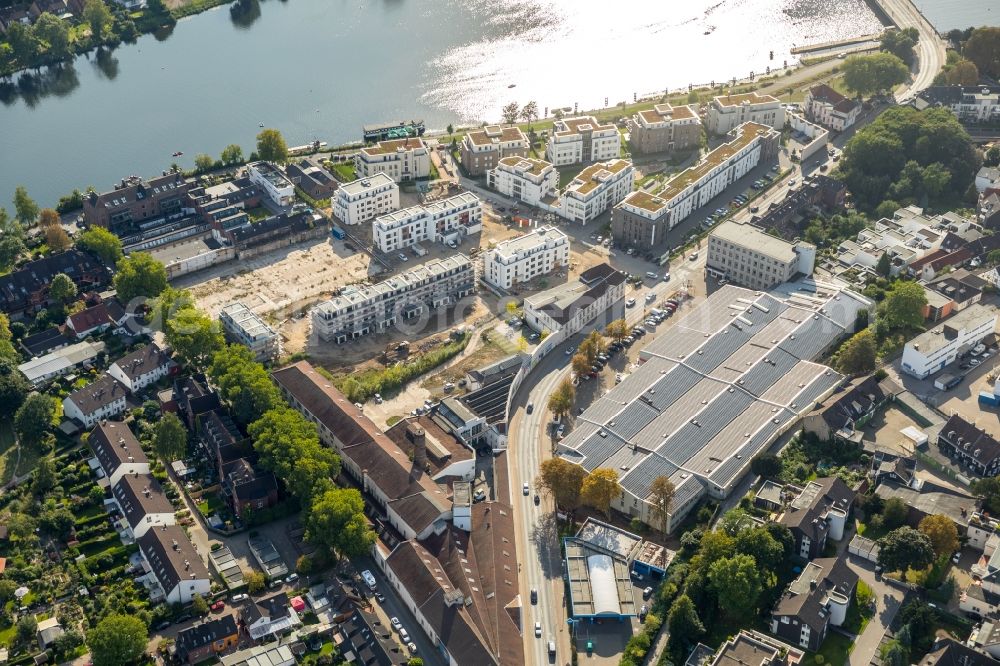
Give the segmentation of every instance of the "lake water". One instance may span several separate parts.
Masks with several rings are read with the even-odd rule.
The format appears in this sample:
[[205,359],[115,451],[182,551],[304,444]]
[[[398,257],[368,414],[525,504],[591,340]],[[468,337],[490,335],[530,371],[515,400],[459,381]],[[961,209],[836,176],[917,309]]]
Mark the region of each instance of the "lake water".
[[962,29],[987,25],[1000,25],[1000,4],[995,0],[914,0],[914,3],[937,29],[942,32],[957,28]]
[[793,59],[791,47],[874,32],[881,26],[863,0],[696,0],[661,2],[648,0],[445,0],[244,0],[179,22],[168,35],[147,35],[112,52],[82,57],[57,72],[46,72],[26,86],[21,81],[0,88],[0,201],[8,202],[17,183],[46,206],[74,188],[93,185],[102,191],[127,174],[153,175],[170,165],[173,151],[185,152],[178,162],[190,167],[197,152],[216,156],[228,143],[239,143],[249,155],[260,123],[281,129],[291,146],[319,139],[336,144],[359,139],[362,124],[404,118],[424,118],[429,128],[443,128],[449,123],[496,120],[505,102],[537,100],[540,110],[578,104],[580,109],[601,107],[664,89],[748,75]]

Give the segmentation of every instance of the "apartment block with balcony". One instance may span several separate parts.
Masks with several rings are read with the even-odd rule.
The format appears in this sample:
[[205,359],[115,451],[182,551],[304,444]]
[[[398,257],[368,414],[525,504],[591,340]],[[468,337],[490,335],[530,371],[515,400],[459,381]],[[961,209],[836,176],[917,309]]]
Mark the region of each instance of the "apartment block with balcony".
[[373,221],[373,237],[375,246],[389,254],[425,241],[459,244],[466,236],[482,232],[482,204],[479,198],[470,192],[464,192],[457,195],[425,205],[414,206],[380,216]]
[[496,167],[487,172],[487,185],[503,195],[523,202],[532,206],[538,206],[544,198],[556,195],[559,182],[559,173],[550,162],[538,159],[523,157],[505,157],[500,159]]
[[342,185],[335,193],[333,200],[333,213],[335,218],[346,225],[357,225],[399,208],[399,187],[390,176],[380,173],[370,177],[365,177]]
[[567,267],[569,263],[569,240],[565,233],[553,227],[542,226],[527,234],[500,243],[484,255],[483,279],[495,286],[505,290],[510,289],[515,285],[549,273],[558,267]]
[[947,107],[963,122],[997,122],[1000,118],[1000,86],[979,85],[973,86],[933,86],[922,92],[914,103],[918,110],[932,105]]
[[434,260],[417,266],[407,272],[392,277],[373,285],[348,287],[337,296],[314,307],[311,315],[313,331],[324,341],[340,344],[361,336],[386,330],[398,321],[417,320],[428,312],[453,305],[462,298],[475,292],[475,276],[472,262],[461,253],[446,258]]
[[665,242],[670,225],[670,209],[666,200],[642,190],[638,190],[629,194],[626,198],[613,208],[611,217],[612,237],[618,244],[645,250],[651,249]]
[[723,273],[734,283],[753,289],[765,290],[792,279],[796,274],[811,275],[815,264],[816,248],[812,244],[801,241],[789,242],[775,236],[771,236],[755,226],[726,220],[709,235],[707,267]]
[[379,174],[387,175],[396,183],[430,177],[430,152],[423,140],[419,138],[406,138],[379,142],[373,146],[362,148],[355,156],[355,168],[358,176],[369,177]]
[[630,146],[636,154],[647,154],[690,150],[698,147],[700,143],[702,124],[697,111],[689,106],[674,106],[665,103],[655,105],[653,109],[638,112],[627,121],[630,134]]
[[278,358],[281,350],[280,339],[275,330],[258,315],[241,302],[237,301],[226,305],[220,312],[219,317],[226,337],[230,342],[243,345],[252,351],[259,362],[268,362]]
[[614,159],[606,162],[596,163],[585,168],[564,189],[558,203],[559,214],[565,219],[585,225],[596,217],[623,200],[632,191],[635,171],[631,160]]
[[619,157],[621,146],[621,138],[617,128],[611,123],[603,124],[590,115],[556,120],[546,147],[546,159],[556,166],[603,161]]
[[282,207],[289,206],[294,203],[295,191],[295,186],[287,176],[273,164],[263,161],[249,163],[246,168],[249,179],[276,205]]
[[496,167],[501,159],[507,157],[527,157],[529,149],[529,141],[517,126],[505,127],[491,125],[479,130],[471,132],[464,137],[460,145],[460,156],[462,165],[470,176],[475,177],[482,176]]
[[727,134],[744,123],[750,122],[768,126],[779,131],[785,125],[785,112],[779,100],[769,95],[761,95],[755,92],[740,94],[729,94],[715,97],[708,105],[706,120],[706,129],[710,134],[719,135]]

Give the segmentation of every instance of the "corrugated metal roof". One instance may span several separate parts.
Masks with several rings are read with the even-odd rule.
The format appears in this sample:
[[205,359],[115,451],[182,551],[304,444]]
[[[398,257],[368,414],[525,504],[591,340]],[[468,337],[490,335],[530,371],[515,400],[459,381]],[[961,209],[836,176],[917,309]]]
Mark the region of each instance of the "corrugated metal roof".
[[769,352],[748,371],[741,379],[737,380],[737,385],[756,396],[760,396],[777,381],[790,372],[795,365],[799,362],[797,358],[779,349],[774,349]]

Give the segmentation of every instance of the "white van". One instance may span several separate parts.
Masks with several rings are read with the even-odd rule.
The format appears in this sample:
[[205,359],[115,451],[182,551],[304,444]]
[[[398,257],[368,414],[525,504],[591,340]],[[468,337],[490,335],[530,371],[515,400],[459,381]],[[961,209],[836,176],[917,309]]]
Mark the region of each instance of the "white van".
[[365,570],[361,572],[362,579],[363,578],[370,590],[374,591],[376,588],[376,581],[370,570]]

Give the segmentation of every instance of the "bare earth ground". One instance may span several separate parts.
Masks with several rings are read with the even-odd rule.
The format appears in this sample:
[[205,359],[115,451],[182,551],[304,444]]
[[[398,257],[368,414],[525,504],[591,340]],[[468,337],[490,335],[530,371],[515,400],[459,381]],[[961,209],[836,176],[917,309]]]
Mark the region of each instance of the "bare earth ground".
[[264,316],[281,311],[285,315],[295,314],[291,310],[303,310],[316,301],[329,296],[336,288],[365,280],[378,269],[378,265],[370,265],[370,257],[365,254],[345,250],[344,243],[327,238],[310,244],[300,244],[265,254],[244,262],[228,262],[220,266],[179,278],[173,286],[188,289],[194,296],[199,307],[215,317],[224,305],[239,299],[256,312]]

